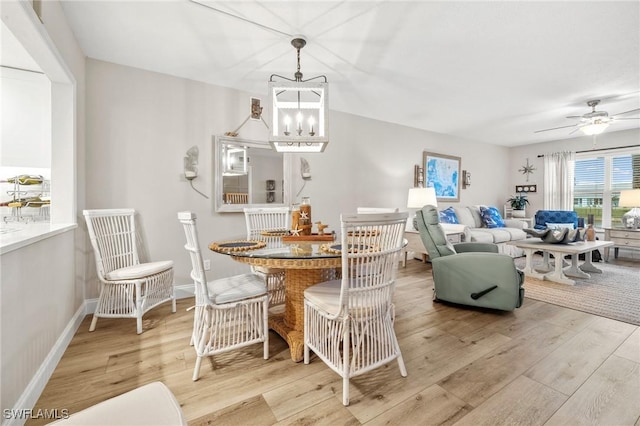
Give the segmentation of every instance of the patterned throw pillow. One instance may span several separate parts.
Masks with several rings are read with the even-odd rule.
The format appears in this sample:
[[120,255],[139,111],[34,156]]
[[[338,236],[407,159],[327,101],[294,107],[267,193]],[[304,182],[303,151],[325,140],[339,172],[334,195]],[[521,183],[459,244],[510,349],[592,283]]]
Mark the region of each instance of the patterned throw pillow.
[[452,206],[448,208],[439,212],[439,217],[440,223],[458,224],[459,223],[455,212]]
[[488,207],[480,206],[480,212],[483,223],[487,228],[502,228],[506,226],[502,218],[498,209],[494,207]]

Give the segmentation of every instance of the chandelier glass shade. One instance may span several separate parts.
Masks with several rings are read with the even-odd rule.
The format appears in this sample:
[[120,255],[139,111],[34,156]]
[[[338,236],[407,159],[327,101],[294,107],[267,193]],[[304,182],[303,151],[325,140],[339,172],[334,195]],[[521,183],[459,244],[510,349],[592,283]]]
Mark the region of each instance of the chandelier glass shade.
[[[268,84],[268,102],[271,107],[272,113],[270,126],[269,141],[273,149],[279,152],[323,152],[329,142],[328,133],[328,84],[325,76],[319,76],[304,80],[300,71],[300,49],[306,45],[306,41],[302,38],[294,38],[291,43],[297,49],[298,67],[293,79],[273,74]],[[285,81],[277,81],[278,78]]]

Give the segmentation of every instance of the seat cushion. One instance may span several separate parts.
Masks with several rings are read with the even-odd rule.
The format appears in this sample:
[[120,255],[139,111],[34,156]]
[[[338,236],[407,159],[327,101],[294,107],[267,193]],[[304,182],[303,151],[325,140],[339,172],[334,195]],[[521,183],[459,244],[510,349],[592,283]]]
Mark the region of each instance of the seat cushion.
[[209,295],[213,302],[217,304],[229,303],[267,294],[267,289],[265,284],[263,278],[254,274],[248,273],[219,279],[211,281],[207,284]]
[[467,226],[471,228],[477,228],[476,223],[474,217],[471,212],[467,207],[455,207],[454,209],[459,223]]
[[131,426],[142,425],[172,425],[188,425],[179,403],[167,386],[160,382],[153,382],[102,402],[78,412],[70,414],[70,417],[51,423],[58,425],[79,425],[88,426],[109,424],[114,426],[123,425]]
[[131,280],[144,278],[167,270],[173,268],[173,261],[158,261],[156,262],[149,262],[118,269],[110,272],[105,275],[106,280]]
[[328,281],[311,286],[304,291],[304,297],[314,305],[318,307],[319,309],[334,315],[338,313],[340,309],[340,299],[341,279]]

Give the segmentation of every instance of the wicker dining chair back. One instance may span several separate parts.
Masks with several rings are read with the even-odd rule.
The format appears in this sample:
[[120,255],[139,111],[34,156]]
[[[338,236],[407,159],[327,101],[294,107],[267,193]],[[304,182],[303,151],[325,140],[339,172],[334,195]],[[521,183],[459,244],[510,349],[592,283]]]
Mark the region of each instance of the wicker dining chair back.
[[408,213],[391,213],[342,215],[340,248],[342,260],[342,276],[340,280],[329,281],[312,286],[305,291],[304,362],[309,363],[310,350],[343,378],[343,405],[349,405],[349,379],[383,365],[396,359],[402,376],[406,376],[406,371],[394,329],[394,310],[392,301],[398,264],[402,251],[404,234]]
[[199,371],[203,357],[226,352],[256,343],[263,342],[263,357],[268,360],[269,352],[267,316],[268,312],[268,298],[266,286],[261,278],[251,273],[232,276],[211,281],[207,280],[196,227],[196,214],[186,211],[178,213],[178,219],[182,223],[186,238],[185,248],[190,256],[192,268],[191,274],[195,287],[195,311],[191,342],[197,355],[193,376],[194,381],[199,378]]
[[[281,236],[269,236],[267,231],[280,231],[289,230],[291,221],[290,209],[287,207],[274,207],[270,208],[244,208],[247,235],[247,239],[254,240],[264,241],[268,243],[269,247],[276,247],[281,246]],[[252,272],[260,276],[264,279],[268,289],[270,306],[282,305],[285,301],[285,273],[283,269],[251,266]]]
[[97,306],[89,330],[94,331],[99,317],[116,318],[137,318],[137,334],[142,333],[142,317],[149,310],[166,301],[172,301],[172,312],[176,311],[173,276],[173,261],[140,262],[138,251],[135,213],[134,209],[100,209],[83,211],[95,258],[97,275],[101,283],[101,290]]

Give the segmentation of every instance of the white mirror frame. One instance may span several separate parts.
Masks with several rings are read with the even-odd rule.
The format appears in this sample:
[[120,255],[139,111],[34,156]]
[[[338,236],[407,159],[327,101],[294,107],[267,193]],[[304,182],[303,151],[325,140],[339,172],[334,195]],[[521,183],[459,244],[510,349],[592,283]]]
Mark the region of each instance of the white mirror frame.
[[[214,196],[214,208],[217,213],[234,212],[243,212],[244,207],[276,207],[289,206],[291,202],[291,184],[290,180],[291,172],[291,154],[282,153],[283,157],[283,203],[253,204],[226,204],[223,199],[224,194],[223,183],[223,170],[222,145],[231,144],[251,148],[266,149],[270,150],[272,149],[269,143],[265,141],[258,141],[228,136],[216,135],[213,141],[213,164]],[[248,192],[252,191],[251,184]]]

